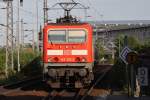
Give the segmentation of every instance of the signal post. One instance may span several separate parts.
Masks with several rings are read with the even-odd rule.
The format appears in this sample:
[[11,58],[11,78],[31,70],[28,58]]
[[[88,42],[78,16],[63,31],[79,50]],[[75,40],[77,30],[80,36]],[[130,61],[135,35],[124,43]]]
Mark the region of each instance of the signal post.
[[140,90],[138,89],[141,89],[137,87],[139,87],[138,81],[136,75],[135,68],[135,64],[136,64],[138,60],[138,56],[136,52],[132,51],[133,52],[129,52],[126,57],[126,61],[128,62],[129,76],[129,80],[130,78],[129,82],[130,86],[131,86],[129,92],[129,96],[134,96],[138,97],[139,96],[139,92]]

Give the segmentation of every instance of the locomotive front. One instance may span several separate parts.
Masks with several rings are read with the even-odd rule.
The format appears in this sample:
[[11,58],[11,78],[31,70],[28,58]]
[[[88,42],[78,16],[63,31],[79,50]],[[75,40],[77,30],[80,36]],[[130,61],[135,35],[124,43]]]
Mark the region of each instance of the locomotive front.
[[48,83],[53,88],[70,87],[81,88],[86,86],[90,84],[93,79],[93,63],[94,59],[93,55],[92,36],[92,26],[87,23],[72,23],[70,24],[47,24],[44,28],[44,39],[43,43],[44,46],[43,51],[44,67],[44,71],[45,77]]

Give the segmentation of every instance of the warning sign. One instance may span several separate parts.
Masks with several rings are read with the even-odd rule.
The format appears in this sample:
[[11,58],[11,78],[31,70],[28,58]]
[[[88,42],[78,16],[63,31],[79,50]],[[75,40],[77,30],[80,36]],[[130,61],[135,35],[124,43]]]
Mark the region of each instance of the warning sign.
[[120,57],[124,62],[124,63],[128,64],[127,60],[126,62],[126,57],[129,52],[131,52],[131,49],[126,46],[127,47],[124,47],[119,56],[120,56]]

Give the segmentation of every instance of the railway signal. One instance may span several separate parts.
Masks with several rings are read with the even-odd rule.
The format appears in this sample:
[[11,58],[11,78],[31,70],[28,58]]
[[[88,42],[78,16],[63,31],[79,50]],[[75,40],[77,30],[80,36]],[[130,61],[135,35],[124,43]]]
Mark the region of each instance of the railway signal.
[[137,53],[133,52],[129,52],[126,56],[126,60],[128,63],[129,64],[135,64],[137,62],[138,58],[138,57]]
[[132,51],[128,53],[127,52],[126,59],[126,60],[129,65],[128,64],[130,71],[129,69],[130,73],[130,83],[129,83],[131,87],[131,91],[130,92],[131,94],[129,95],[134,96],[135,90],[138,91],[134,88],[137,87],[136,82],[137,78],[136,77],[135,67],[134,69],[135,65],[136,61],[137,63],[138,58],[138,54],[136,52]]

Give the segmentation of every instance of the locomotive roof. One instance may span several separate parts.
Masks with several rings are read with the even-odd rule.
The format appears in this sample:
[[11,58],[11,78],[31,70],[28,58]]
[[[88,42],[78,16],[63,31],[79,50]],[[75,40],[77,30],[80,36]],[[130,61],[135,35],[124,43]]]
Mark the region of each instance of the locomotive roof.
[[59,25],[57,26],[62,25],[81,25],[90,24],[88,23],[49,23],[46,25],[57,25],[55,26]]

